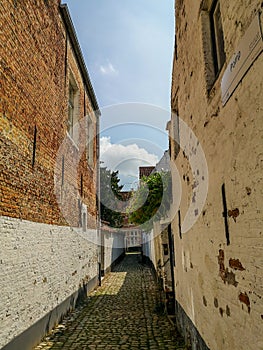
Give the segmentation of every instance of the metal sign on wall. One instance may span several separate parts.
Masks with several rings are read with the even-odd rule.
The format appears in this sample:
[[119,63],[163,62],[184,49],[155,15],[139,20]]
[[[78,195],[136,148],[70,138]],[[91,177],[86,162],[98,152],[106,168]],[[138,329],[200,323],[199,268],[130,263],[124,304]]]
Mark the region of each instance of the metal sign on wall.
[[261,25],[261,20],[260,13],[259,13],[253,20],[243,37],[241,39],[235,53],[232,57],[228,66],[224,74],[221,82],[222,100],[224,106],[238,85],[241,80],[263,49],[263,37]]

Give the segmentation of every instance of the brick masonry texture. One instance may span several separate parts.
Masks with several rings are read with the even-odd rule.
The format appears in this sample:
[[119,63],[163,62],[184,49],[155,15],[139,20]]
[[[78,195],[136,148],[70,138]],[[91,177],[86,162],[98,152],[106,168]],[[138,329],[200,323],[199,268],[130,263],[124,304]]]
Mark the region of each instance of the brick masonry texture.
[[[208,13],[211,1],[187,1],[176,1],[176,25],[177,47],[174,63],[172,85],[172,108],[187,124],[194,132],[204,151],[208,165],[209,179],[208,195],[204,207],[193,215],[201,214],[193,227],[180,238],[179,222],[177,214],[172,224],[175,243],[175,254],[176,258],[175,279],[176,299],[211,350],[227,349],[263,349],[261,331],[263,319],[262,232],[262,175],[263,171],[262,164],[263,145],[262,141],[263,117],[263,53],[257,58],[224,107],[222,106],[220,83],[225,70],[240,40],[245,33],[253,18],[257,15],[263,4],[258,1],[220,1],[226,56],[226,61],[215,80],[211,81],[213,73],[210,69],[212,60],[208,45],[209,30]],[[198,185],[195,181],[200,168],[193,175],[186,155],[181,149],[175,161],[181,177],[183,193],[180,208],[182,223],[189,206],[195,199],[194,192],[198,193]],[[230,245],[227,241],[223,211],[222,184],[225,188]],[[189,139],[189,149],[193,156],[195,147]],[[172,148],[172,160],[176,155],[176,149],[174,144]]]
[[89,230],[84,233],[78,229],[74,229],[67,227],[44,224],[4,217],[0,217],[0,222],[2,247],[0,255],[1,298],[0,305],[0,320],[1,324],[0,335],[0,348],[36,322],[97,275],[98,271],[97,257],[98,253],[96,245],[91,242],[96,242],[97,230]]
[[[18,1],[4,0],[0,5],[1,32],[0,53],[0,113],[1,121],[0,125],[1,137],[0,143],[1,151],[1,201],[0,214],[40,222],[59,224],[67,224],[60,211],[54,187],[54,181],[56,158],[60,145],[67,136],[68,100],[69,76],[73,75],[79,91],[79,103],[78,107],[79,119],[83,117],[85,113],[91,113],[93,109],[89,95],[85,88],[73,48],[65,29],[60,13],[58,1],[36,1],[32,7],[32,1]],[[96,158],[94,153],[94,163],[92,167],[86,165],[85,151],[79,150],[69,138],[64,167],[66,173],[64,177],[65,182],[61,189],[61,194],[66,198],[75,197],[75,202],[70,214],[73,225],[78,226],[78,207],[76,190],[80,192],[80,179],[82,174],[83,182],[83,191],[82,200],[88,208],[90,214],[96,217]],[[72,160],[78,151],[82,151],[81,161],[78,165],[77,180],[78,189],[74,188],[71,176],[72,168],[76,166]],[[81,130],[80,141],[83,145],[84,130]],[[94,138],[94,152],[96,148],[96,138]]]
[[[97,232],[96,227],[97,210],[96,201],[97,167],[96,131],[97,115],[92,115],[94,127],[94,137],[90,137],[93,147],[93,162],[88,160],[86,147],[87,131],[85,126],[80,128],[78,138],[73,140],[67,132],[68,126],[68,114],[69,82],[73,77],[78,96],[75,108],[77,112],[76,120],[93,113],[96,106],[94,93],[87,77],[81,68],[80,59],[81,53],[73,39],[74,28],[69,28],[65,19],[67,15],[65,7],[60,8],[60,1],[38,0],[2,0],[0,4],[0,189],[0,220],[1,238],[0,269],[1,281],[0,324],[0,348],[34,324],[92,280],[98,275],[98,250],[95,245]],[[87,228],[82,230],[83,221],[81,216],[86,210]],[[59,153],[63,143],[63,153]],[[88,241],[91,236],[94,240]]]

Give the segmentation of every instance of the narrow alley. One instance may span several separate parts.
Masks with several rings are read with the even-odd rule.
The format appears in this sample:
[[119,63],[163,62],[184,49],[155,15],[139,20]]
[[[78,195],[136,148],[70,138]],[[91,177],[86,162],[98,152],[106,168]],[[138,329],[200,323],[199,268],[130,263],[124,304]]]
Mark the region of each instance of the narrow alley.
[[185,349],[183,340],[180,336],[174,337],[176,333],[166,315],[158,310],[159,294],[151,269],[147,266],[141,264],[140,258],[140,254],[132,253],[127,255],[121,263],[110,273],[103,279],[102,285],[92,292],[83,304],[73,312],[45,338],[43,342],[36,347],[35,350],[60,349],[152,349]]
[[187,0],[155,1],[0,0],[0,317],[0,350],[160,350],[263,350],[263,239],[263,0]]

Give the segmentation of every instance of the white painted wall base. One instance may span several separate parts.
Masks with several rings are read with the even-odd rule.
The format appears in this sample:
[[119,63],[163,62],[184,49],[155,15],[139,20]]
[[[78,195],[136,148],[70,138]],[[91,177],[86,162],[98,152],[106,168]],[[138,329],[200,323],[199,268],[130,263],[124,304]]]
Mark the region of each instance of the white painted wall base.
[[0,217],[0,283],[1,287],[0,310],[0,349],[13,339],[35,324],[75,293],[82,287],[97,278],[98,272],[98,248],[96,244],[97,230],[88,230],[84,233],[77,229],[38,223],[5,217]]

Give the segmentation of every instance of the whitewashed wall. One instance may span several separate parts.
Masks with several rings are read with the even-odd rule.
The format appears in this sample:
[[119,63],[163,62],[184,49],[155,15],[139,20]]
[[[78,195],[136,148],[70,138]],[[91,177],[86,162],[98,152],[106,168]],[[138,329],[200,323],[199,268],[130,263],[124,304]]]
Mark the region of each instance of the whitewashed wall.
[[96,243],[97,230],[89,230],[84,233],[69,228],[37,223],[5,217],[0,217],[0,239],[1,243],[0,258],[0,281],[1,287],[0,310],[0,348],[27,329],[76,292],[81,287],[96,277],[98,273],[98,249]]
[[102,254],[102,268],[105,272],[109,270],[114,263],[124,252],[124,240],[125,236],[124,232],[115,232],[107,230],[103,230],[101,231],[102,239],[102,250],[105,254]]

